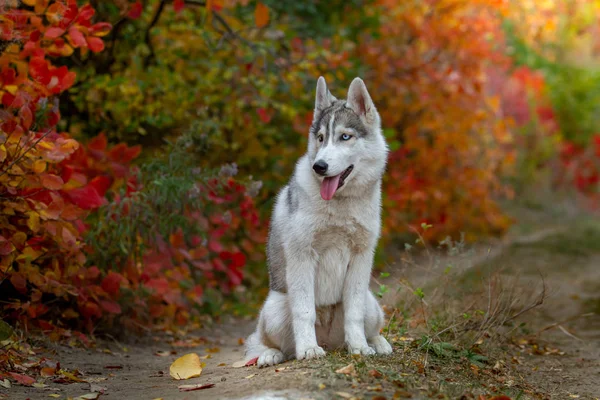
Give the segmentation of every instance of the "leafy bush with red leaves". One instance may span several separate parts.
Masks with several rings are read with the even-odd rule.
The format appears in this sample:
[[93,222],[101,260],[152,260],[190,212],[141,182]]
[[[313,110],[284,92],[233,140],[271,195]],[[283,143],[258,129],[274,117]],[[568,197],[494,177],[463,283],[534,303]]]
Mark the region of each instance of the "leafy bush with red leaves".
[[[56,132],[60,125],[59,97],[75,84],[77,73],[55,63],[58,59],[71,57],[77,49],[81,59],[104,49],[102,38],[111,30],[110,23],[92,21],[94,10],[89,4],[80,7],[75,0],[25,1],[0,15],[0,98],[2,103],[0,133],[0,300],[7,304],[1,318],[61,333],[61,327],[93,329],[118,317],[131,326],[160,322],[179,323],[187,321],[194,304],[205,308],[214,292],[229,294],[243,280],[242,270],[248,258],[255,257],[264,233],[247,187],[233,178],[235,168],[227,167],[220,172],[199,171],[189,165],[191,159],[167,150],[167,158],[157,158],[139,170],[131,165],[141,152],[140,146],[110,145],[103,133],[83,145],[66,133]],[[174,157],[185,163],[177,167],[170,162]]]

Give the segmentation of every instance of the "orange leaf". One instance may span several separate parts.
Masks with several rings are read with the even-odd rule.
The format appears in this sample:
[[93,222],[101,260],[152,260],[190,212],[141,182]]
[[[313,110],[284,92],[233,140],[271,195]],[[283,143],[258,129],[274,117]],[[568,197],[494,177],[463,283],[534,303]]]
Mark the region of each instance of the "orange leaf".
[[47,189],[52,190],[59,190],[63,188],[64,183],[61,177],[58,176],[53,174],[44,174],[41,178],[41,182],[43,186]]
[[255,21],[257,28],[261,28],[267,25],[269,21],[269,11],[268,7],[261,2],[258,2],[255,9]]

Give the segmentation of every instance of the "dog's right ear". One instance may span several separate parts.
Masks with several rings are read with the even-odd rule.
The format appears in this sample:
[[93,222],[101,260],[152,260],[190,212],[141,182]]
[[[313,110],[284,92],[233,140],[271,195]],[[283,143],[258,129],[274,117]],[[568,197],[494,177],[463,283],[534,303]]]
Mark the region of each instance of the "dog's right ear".
[[337,100],[329,91],[326,84],[325,80],[322,76],[318,79],[317,83],[314,115],[316,116],[319,112],[331,106],[333,102]]

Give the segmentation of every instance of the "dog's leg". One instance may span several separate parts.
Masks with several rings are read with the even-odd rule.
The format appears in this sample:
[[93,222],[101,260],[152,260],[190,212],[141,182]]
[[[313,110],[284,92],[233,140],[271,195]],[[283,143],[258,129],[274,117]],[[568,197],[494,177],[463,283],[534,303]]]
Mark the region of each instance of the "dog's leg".
[[296,351],[296,358],[300,360],[320,357],[325,355],[324,350],[318,345],[316,335],[315,325],[316,319],[315,296],[315,285],[314,281],[316,260],[304,249],[300,249],[300,243],[294,243],[286,258],[287,269],[286,274],[287,285],[288,289]]
[[258,367],[270,366],[283,362],[286,358],[284,353],[290,353],[290,349],[294,350],[291,322],[291,318],[286,294],[271,291],[267,298],[260,314],[257,330],[248,338],[246,345],[246,360],[258,357],[257,363]]
[[373,254],[370,250],[369,251],[352,256],[344,284],[343,295],[344,323],[345,342],[351,354],[355,354],[370,355],[375,354],[375,350],[368,345],[365,334],[365,318],[367,297],[373,258]]
[[384,324],[384,315],[382,309],[374,295],[368,290],[367,297],[365,319],[365,332],[368,344],[379,354],[392,354],[392,347],[384,337],[379,334]]

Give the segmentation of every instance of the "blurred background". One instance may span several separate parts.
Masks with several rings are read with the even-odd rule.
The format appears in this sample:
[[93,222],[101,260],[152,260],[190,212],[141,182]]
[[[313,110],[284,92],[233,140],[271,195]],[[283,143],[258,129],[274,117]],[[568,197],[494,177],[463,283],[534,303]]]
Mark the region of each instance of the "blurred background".
[[394,250],[417,237],[436,243],[449,237],[474,242],[504,235],[521,220],[535,220],[538,210],[559,205],[591,215],[599,210],[600,134],[596,124],[600,109],[600,0],[337,0],[300,2],[293,0],[146,0],[142,1],[0,0],[0,209],[0,295],[2,320],[52,331],[55,336],[71,328],[90,331],[118,326],[133,330],[187,324],[224,313],[249,314],[267,292],[264,244],[275,194],[292,172],[296,158],[305,152],[317,78],[322,74],[334,96],[343,99],[353,77],[362,77],[382,117],[383,129],[391,150],[384,186],[384,231],[376,268],[381,268]]

